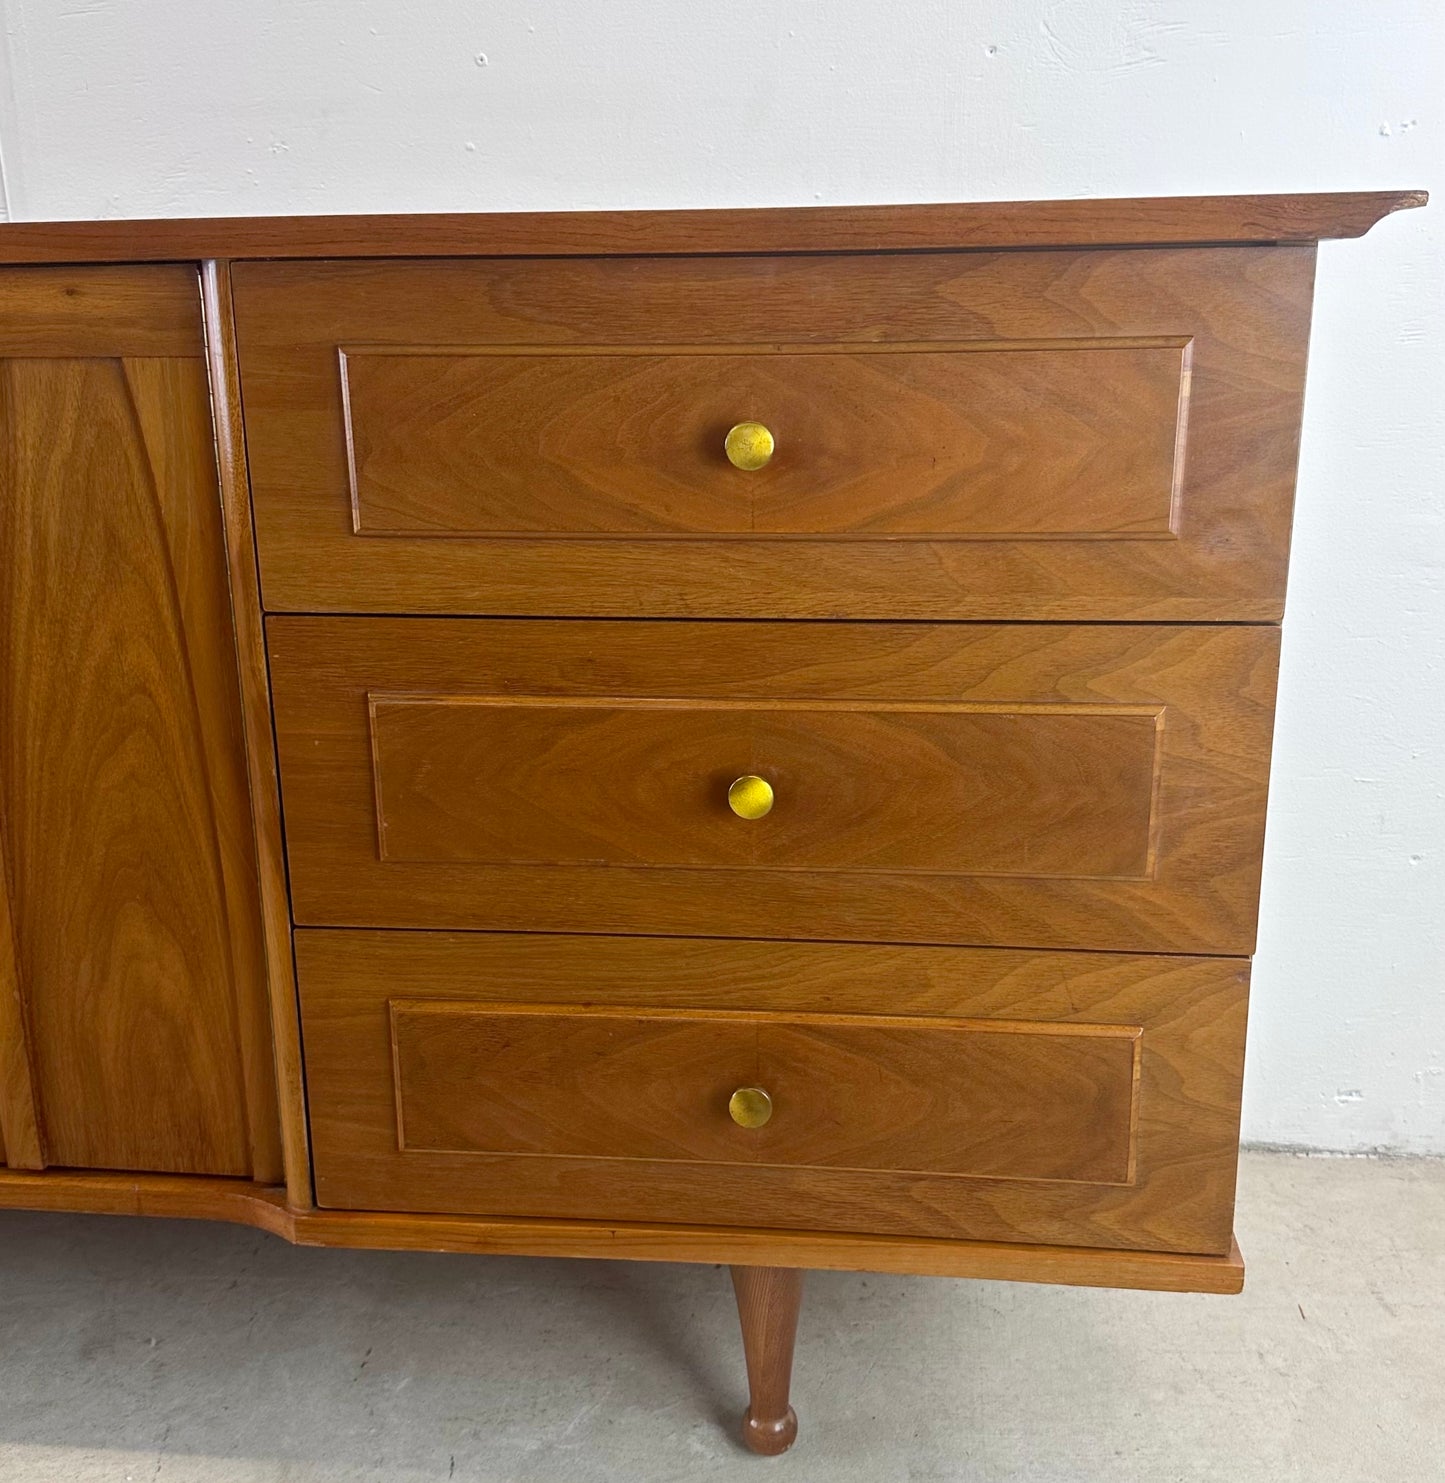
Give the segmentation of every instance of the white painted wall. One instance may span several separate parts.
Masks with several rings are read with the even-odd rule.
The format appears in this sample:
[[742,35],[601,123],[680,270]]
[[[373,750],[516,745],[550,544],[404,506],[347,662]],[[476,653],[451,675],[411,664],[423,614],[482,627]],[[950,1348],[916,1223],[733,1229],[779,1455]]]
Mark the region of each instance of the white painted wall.
[[1,0],[0,145],[9,213],[19,219],[197,214],[732,205],[1435,187],[1438,205],[1386,223],[1365,241],[1322,249],[1255,998],[1245,1133],[1254,1140],[1351,1150],[1445,1151],[1445,229],[1445,11],[1436,0],[676,0],[520,0],[488,6],[454,0],[249,0],[244,6],[171,0]]

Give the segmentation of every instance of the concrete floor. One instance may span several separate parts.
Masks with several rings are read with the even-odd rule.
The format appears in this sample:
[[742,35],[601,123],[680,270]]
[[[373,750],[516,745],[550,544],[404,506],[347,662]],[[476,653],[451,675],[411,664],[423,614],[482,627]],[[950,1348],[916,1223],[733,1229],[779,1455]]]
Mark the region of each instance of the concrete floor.
[[1243,1298],[1180,1296],[824,1273],[809,1278],[793,1396],[803,1424],[798,1447],[779,1462],[751,1458],[732,1439],[744,1391],[730,1286],[722,1269],[298,1250],[248,1230],[187,1223],[0,1213],[0,1479],[7,1483],[411,1483],[441,1479],[565,1483],[575,1480],[789,1479],[791,1483],[1003,1483],[1285,1483],[1421,1483],[1445,1479],[1445,1163],[1341,1160],[1250,1154],[1242,1167],[1238,1227],[1250,1274]]

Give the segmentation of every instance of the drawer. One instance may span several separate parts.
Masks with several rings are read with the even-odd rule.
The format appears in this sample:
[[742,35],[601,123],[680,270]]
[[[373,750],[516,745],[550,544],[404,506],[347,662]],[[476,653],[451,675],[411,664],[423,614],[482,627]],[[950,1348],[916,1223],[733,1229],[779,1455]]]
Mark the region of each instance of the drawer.
[[[269,619],[269,641],[295,918],[304,925],[661,933],[1246,953],[1253,937],[1278,634],[1268,627],[969,626],[285,618]],[[731,785],[751,777],[772,808],[754,818]]]
[[[1101,619],[1277,619],[1282,597],[1314,249],[1284,248],[799,258],[239,264],[234,274],[251,472],[265,601],[270,609],[509,614]],[[762,467],[734,466],[728,430],[748,422],[769,430],[771,455]]]
[[1224,1251],[1229,1240],[1246,966],[1242,961],[663,939],[301,930],[297,942],[318,1191],[323,1205],[736,1224]]

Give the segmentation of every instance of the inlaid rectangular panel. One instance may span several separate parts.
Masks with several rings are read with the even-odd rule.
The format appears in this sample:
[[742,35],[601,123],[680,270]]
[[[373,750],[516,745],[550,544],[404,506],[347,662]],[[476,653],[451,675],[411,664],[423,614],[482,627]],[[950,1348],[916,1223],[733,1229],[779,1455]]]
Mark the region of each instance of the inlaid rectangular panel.
[[[459,349],[445,353],[361,348],[343,352],[342,367],[355,527],[360,535],[732,536],[759,539],[791,537],[1170,536],[1186,426],[1188,341],[1157,344],[1103,341],[1032,348],[979,345],[766,348],[691,352]],[[725,456],[725,436],[744,417],[764,418],[775,447],[765,467],[741,472]]]
[[[238,335],[265,604],[272,610],[497,615],[1275,621],[1282,606],[1314,259],[1312,246],[712,258],[245,263],[235,266]],[[728,463],[724,435],[743,420],[764,423],[776,436],[772,461],[748,472]]]
[[[1192,952],[1248,952],[1253,942],[1278,633],[1264,627],[618,622],[271,617],[268,631],[294,909],[298,924],[768,936]],[[769,781],[775,802],[765,818],[740,819],[728,807],[730,782],[751,774]]]
[[[554,701],[512,696],[419,698],[373,693],[369,698],[380,854],[384,861],[995,873],[1143,879],[1148,874],[1163,707],[868,705],[856,702],[688,702],[641,699]],[[776,799],[767,816],[742,824],[726,806],[730,782],[763,774]]]
[[[1205,1251],[1228,1250],[1248,964],[1238,959],[641,937],[299,930],[296,941],[319,1201],[325,1206],[673,1221]],[[764,1090],[773,1110],[763,1126],[737,1126],[728,1108],[739,1087]]]
[[[399,1149],[413,1151],[611,1158],[642,1162],[693,1161],[1117,1183],[1130,1179],[1138,1026],[1073,1026],[877,1016],[778,1015],[530,1006],[480,1007],[442,1001],[402,1001],[390,1005]],[[739,1126],[730,1114],[730,1098],[741,1089],[768,1097],[768,1120],[760,1126]]]

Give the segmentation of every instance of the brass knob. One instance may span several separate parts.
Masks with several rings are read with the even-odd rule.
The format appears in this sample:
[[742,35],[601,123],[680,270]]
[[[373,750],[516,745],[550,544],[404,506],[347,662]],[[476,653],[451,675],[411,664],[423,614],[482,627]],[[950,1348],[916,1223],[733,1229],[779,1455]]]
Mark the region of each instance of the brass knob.
[[736,468],[746,471],[757,471],[769,462],[775,450],[775,438],[767,427],[757,422],[747,421],[736,424],[730,429],[725,438],[725,450],[727,458]]
[[748,820],[759,820],[770,812],[774,803],[774,790],[766,780],[754,775],[745,775],[736,779],[729,787],[727,796],[730,809],[740,818]]
[[766,1091],[757,1087],[742,1087],[733,1092],[728,1105],[729,1115],[738,1126],[749,1129],[761,1128],[770,1120],[773,1110],[772,1099]]

